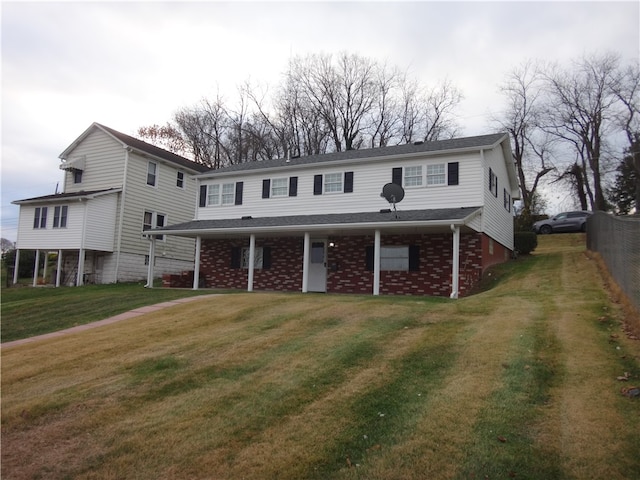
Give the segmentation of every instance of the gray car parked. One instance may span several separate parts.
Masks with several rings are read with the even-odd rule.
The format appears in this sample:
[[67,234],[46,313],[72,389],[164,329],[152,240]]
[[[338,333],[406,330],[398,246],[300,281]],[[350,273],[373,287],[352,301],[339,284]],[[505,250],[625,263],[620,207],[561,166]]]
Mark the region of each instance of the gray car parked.
[[536,233],[545,234],[565,232],[582,232],[586,231],[586,224],[587,218],[593,213],[588,211],[572,211],[570,212],[564,212],[547,219],[538,221],[533,224],[533,229]]

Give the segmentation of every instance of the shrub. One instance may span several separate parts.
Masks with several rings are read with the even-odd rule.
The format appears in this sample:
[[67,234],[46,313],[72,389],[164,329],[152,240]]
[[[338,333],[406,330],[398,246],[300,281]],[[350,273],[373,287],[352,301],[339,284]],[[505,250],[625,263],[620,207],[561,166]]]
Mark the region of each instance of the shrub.
[[537,246],[537,237],[536,233],[528,231],[519,231],[514,233],[514,247],[516,251],[520,254],[526,255],[534,251]]

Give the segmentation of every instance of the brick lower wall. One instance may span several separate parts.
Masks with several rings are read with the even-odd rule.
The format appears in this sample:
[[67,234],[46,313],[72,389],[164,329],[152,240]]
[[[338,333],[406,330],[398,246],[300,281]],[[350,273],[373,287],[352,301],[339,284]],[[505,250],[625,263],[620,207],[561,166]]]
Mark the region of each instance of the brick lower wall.
[[[420,250],[419,270],[415,271],[380,271],[380,294],[410,295],[449,296],[451,292],[452,246],[452,234],[435,234],[431,235],[383,235],[381,240],[382,246],[397,246],[418,245]],[[372,236],[332,236],[327,240],[335,245],[327,250],[327,293],[339,293],[372,294],[373,272],[366,269],[366,246],[373,246],[374,240]],[[256,247],[271,246],[271,268],[254,270],[254,290],[281,291],[302,291],[303,241],[302,237],[256,239]],[[247,289],[247,269],[231,268],[231,252],[234,247],[248,247],[248,239],[202,240],[200,279],[200,286],[206,288]],[[467,294],[480,279],[485,266],[483,262],[483,250],[489,247],[487,237],[479,233],[462,233],[460,240],[460,269],[459,296]],[[166,276],[163,281],[164,286],[179,286],[190,289],[193,281],[193,271],[184,275]],[[494,242],[492,259],[494,264],[509,258]]]

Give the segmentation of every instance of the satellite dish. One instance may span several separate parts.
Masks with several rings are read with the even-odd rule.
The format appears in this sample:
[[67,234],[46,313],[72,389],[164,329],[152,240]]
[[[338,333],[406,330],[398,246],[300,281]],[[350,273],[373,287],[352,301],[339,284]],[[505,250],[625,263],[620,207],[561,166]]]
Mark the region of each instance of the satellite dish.
[[[393,204],[394,212],[396,211],[396,204],[403,200],[405,192],[402,186],[394,183],[388,183],[384,185],[381,195],[381,197],[385,198],[390,204]],[[396,216],[397,219],[397,213]]]

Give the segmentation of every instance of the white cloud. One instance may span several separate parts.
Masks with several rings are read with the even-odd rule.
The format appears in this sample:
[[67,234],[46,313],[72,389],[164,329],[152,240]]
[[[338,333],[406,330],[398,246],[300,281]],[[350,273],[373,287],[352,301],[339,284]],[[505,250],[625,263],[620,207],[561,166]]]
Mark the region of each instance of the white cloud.
[[10,205],[11,200],[52,193],[60,176],[58,155],[95,120],[132,135],[139,126],[167,122],[178,108],[193,104],[219,91],[233,102],[236,87],[248,78],[263,84],[277,85],[291,55],[347,51],[366,55],[410,71],[428,85],[448,77],[466,96],[459,113],[465,134],[483,133],[487,128],[487,114],[498,109],[498,86],[507,71],[530,57],[564,62],[588,52],[613,50],[630,60],[639,59],[639,4],[635,2],[415,2],[393,1],[389,2],[52,2],[1,2],[2,60],[2,211],[3,237],[7,227],[5,220],[17,217],[17,207]]

